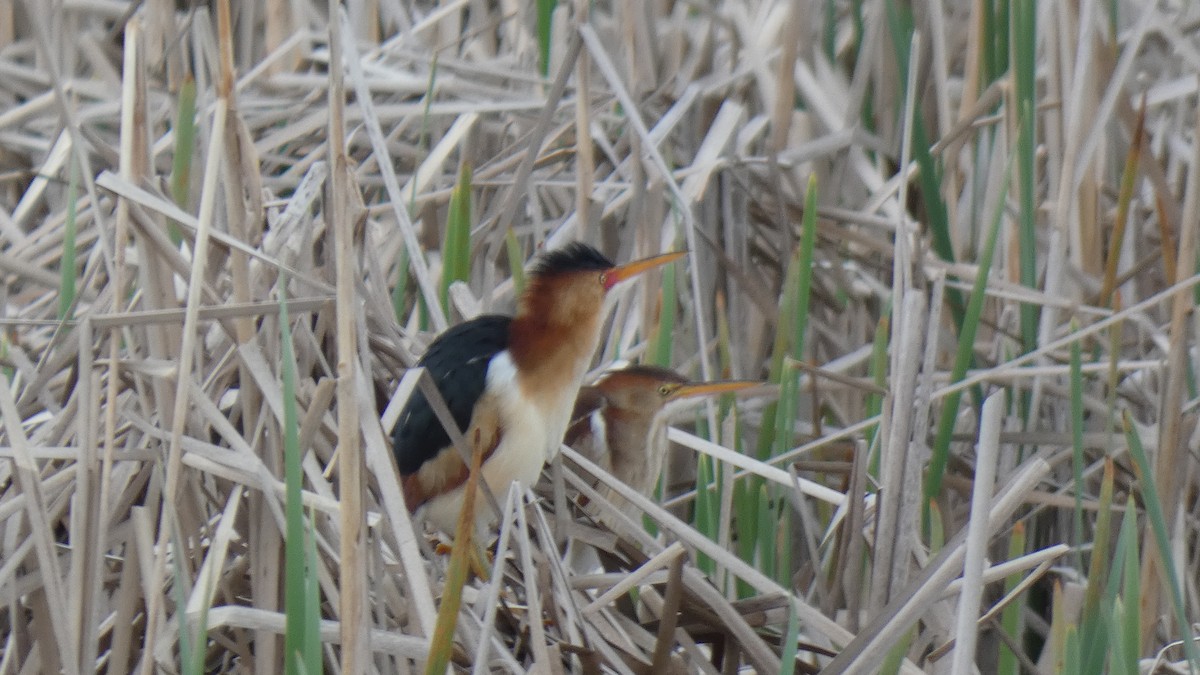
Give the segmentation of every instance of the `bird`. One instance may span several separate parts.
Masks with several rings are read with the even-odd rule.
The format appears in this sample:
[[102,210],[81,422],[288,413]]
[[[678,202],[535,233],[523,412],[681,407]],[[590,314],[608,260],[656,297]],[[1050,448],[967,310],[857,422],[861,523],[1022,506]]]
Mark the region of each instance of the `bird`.
[[[606,372],[593,385],[581,387],[564,442],[646,497],[651,495],[662,469],[666,446],[664,426],[654,424],[659,414],[672,402],[692,397],[736,391],[763,384],[757,381],[739,380],[693,382],[673,370],[649,365],[633,365]],[[610,490],[602,490],[618,507],[625,508],[625,501]]]
[[[428,372],[473,452],[482,452],[481,480],[501,500],[514,480],[524,489],[537,479],[546,461],[556,454],[571,418],[574,402],[600,339],[606,296],[614,286],[645,271],[681,258],[686,251],[667,253],[618,266],[591,246],[577,242],[541,253],[529,267],[514,316],[483,315],[451,327],[436,338],[417,364]],[[409,512],[423,512],[425,520],[444,533],[454,533],[462,506],[469,470],[423,393],[417,389],[403,408],[393,431],[393,450]],[[477,534],[486,533],[495,516],[483,497],[477,494],[474,522]]]

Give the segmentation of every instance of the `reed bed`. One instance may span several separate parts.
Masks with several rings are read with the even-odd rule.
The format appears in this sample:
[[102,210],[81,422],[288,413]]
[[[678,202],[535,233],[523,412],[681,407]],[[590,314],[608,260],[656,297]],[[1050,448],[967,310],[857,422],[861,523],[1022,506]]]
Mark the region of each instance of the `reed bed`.
[[[1200,220],[1199,10],[1193,3],[798,0],[614,3],[367,0],[240,3],[0,1],[0,672],[758,672],[1195,672],[1200,601],[1196,227]],[[668,365],[695,379],[763,379],[748,396],[674,407],[663,423],[671,448],[659,493],[647,498],[566,448],[533,491],[494,495],[501,522],[491,561],[440,555],[404,505],[388,435],[409,395],[430,383],[412,367],[436,332],[477,313],[510,311],[535,252],[579,238],[621,260],[684,248],[688,258],[618,293],[593,374],[620,360]]]

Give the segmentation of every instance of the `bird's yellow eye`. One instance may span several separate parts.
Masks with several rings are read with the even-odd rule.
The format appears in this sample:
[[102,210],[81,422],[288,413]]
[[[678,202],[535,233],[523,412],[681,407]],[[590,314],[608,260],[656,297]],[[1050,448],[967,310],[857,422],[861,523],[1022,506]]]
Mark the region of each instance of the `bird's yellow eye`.
[[607,275],[604,271],[599,274],[599,281],[600,285],[606,287],[607,285]]
[[659,387],[658,390],[659,395],[664,397],[669,395],[673,390],[672,385],[664,384]]

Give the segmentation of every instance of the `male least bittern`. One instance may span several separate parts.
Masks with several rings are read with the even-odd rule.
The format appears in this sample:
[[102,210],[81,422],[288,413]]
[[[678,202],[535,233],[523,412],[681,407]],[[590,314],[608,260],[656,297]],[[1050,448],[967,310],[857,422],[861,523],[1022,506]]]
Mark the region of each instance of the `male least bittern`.
[[[474,452],[483,452],[482,477],[494,495],[503,496],[513,480],[526,487],[536,480],[546,461],[557,452],[570,419],[577,392],[600,339],[605,296],[616,284],[654,267],[680,258],[684,253],[670,253],[618,266],[593,248],[577,243],[541,254],[528,271],[527,283],[514,316],[484,315],[451,328],[436,338],[418,364],[426,368]],[[444,532],[453,533],[460,512],[469,469],[419,389],[406,404],[393,433],[394,450],[408,509],[423,508],[428,520]],[[483,496],[476,497],[475,526],[481,532],[494,517]]]

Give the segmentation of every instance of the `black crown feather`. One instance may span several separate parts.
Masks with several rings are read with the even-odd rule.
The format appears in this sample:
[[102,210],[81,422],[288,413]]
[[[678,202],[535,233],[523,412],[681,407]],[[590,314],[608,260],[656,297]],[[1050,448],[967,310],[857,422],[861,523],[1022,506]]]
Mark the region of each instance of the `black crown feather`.
[[596,249],[586,244],[579,242],[572,242],[560,248],[546,251],[539,255],[529,270],[531,275],[543,276],[586,271],[602,271],[614,268],[615,264]]

